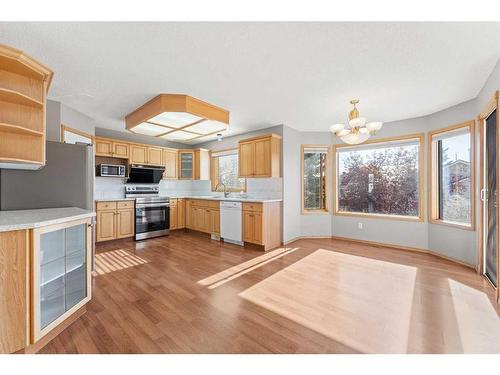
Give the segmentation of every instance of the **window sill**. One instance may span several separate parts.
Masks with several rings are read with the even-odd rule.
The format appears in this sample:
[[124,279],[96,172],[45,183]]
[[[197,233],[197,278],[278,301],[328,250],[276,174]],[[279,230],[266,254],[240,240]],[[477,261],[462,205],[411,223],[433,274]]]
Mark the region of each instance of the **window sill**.
[[364,213],[348,212],[337,211],[333,214],[337,216],[354,217],[359,217],[371,219],[379,219],[394,220],[401,221],[420,222],[424,222],[423,217],[408,216],[381,214]]
[[315,210],[308,210],[302,209],[301,215],[330,215],[330,213],[329,211],[325,209]]
[[455,222],[442,220],[430,219],[429,222],[430,224],[441,225],[469,231],[475,231],[475,226],[470,224],[466,224]]

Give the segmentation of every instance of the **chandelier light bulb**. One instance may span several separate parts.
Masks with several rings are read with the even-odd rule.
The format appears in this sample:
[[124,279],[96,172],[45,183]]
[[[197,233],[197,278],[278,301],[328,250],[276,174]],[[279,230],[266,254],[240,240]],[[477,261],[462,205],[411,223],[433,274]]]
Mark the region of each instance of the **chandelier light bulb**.
[[340,124],[335,124],[330,126],[330,128],[329,128],[332,133],[336,133],[341,131],[344,130],[345,126],[346,125],[342,124],[338,123]]
[[349,102],[354,106],[348,114],[348,126],[339,123],[330,126],[330,131],[334,133],[345,143],[355,145],[365,142],[373,135],[382,128],[383,122],[371,122],[367,123],[367,118],[358,116],[361,115],[355,105],[359,103],[358,99],[354,99]]

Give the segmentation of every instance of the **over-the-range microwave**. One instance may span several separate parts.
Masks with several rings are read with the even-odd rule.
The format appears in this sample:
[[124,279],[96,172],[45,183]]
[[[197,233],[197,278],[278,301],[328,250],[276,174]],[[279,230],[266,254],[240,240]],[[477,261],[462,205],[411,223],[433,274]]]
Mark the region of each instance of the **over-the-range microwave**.
[[123,165],[100,164],[99,164],[96,168],[96,174],[97,176],[108,177],[125,177],[126,173],[126,167]]

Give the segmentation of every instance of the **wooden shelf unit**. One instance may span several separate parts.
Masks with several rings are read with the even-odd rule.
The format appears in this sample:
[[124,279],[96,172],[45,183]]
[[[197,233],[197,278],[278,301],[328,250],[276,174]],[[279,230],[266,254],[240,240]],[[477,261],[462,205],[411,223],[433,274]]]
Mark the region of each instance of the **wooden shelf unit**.
[[17,49],[0,44],[0,168],[31,169],[37,169],[45,164],[45,154],[46,126],[45,122],[46,96],[53,75],[52,71]]

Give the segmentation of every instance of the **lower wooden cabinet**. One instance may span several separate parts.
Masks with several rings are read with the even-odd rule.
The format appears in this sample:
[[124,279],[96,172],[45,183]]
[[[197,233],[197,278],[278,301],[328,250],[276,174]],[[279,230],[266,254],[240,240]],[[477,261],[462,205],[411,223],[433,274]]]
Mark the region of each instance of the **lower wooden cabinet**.
[[262,245],[262,225],[263,227],[262,218],[262,214],[247,211],[243,211],[243,240],[246,242]]
[[104,202],[97,202],[96,207],[96,242],[100,242],[110,240],[131,237],[134,235],[135,221],[134,201],[106,201]]
[[251,203],[245,202],[242,207],[243,211],[243,241],[250,243],[263,246],[265,251],[277,247],[281,245],[281,202]]
[[170,213],[169,217],[170,223],[170,230],[180,229],[185,228],[185,204],[184,199],[176,198],[170,198]]
[[219,201],[203,200],[198,200],[188,199],[186,202],[186,228],[212,234],[220,234],[220,216]]

